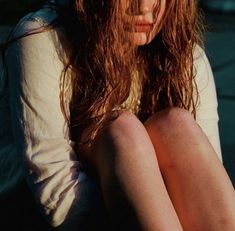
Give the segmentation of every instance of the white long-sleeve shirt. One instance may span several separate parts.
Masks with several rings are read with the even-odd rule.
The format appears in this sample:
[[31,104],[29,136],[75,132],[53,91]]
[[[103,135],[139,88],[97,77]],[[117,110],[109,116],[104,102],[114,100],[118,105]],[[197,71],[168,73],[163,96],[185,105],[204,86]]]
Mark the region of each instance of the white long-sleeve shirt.
[[[29,184],[34,196],[46,218],[52,226],[58,226],[68,219],[68,214],[72,214],[74,223],[79,224],[79,217],[83,217],[89,213],[93,202],[100,196],[97,196],[100,192],[95,182],[86,175],[82,170],[73,149],[72,141],[68,139],[67,126],[60,107],[60,81],[61,73],[64,67],[63,58],[58,50],[59,46],[61,50],[61,35],[62,31],[59,27],[45,32],[24,37],[11,44],[6,53],[6,63],[7,71],[5,75],[9,82],[7,89],[9,93],[9,98],[5,103],[10,104],[11,121],[11,125],[15,143],[19,154],[23,157],[24,174]],[[194,53],[194,63],[196,71],[196,79],[199,92],[200,104],[197,109],[197,122],[201,127],[207,136],[219,157],[222,161],[219,137],[218,126],[217,100],[214,80],[210,65],[206,56],[203,50],[197,46]],[[49,24],[57,15],[53,9],[43,8],[35,13],[29,14],[22,19],[17,26],[14,35],[16,37],[21,35],[28,31]]]

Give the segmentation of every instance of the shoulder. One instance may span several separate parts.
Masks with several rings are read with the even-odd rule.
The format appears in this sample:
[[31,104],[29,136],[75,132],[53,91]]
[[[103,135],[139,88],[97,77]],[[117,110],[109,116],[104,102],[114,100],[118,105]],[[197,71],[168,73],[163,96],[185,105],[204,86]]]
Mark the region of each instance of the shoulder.
[[26,57],[26,53],[28,56],[33,55],[35,61],[37,57],[41,57],[40,60],[43,61],[44,57],[51,57],[57,64],[61,62],[65,63],[67,59],[68,47],[68,42],[65,35],[63,28],[56,23],[58,16],[57,12],[54,8],[50,6],[44,5],[43,7],[36,11],[28,14],[21,18],[15,27],[12,31],[9,40],[10,42],[7,51],[8,54],[10,50],[13,53],[19,54],[20,57]]
[[56,11],[51,7],[44,5],[44,6],[37,10],[37,11],[29,13],[20,19],[19,21],[14,28],[11,34],[11,39],[17,38],[28,34],[35,30],[40,29],[49,25],[55,20],[56,20],[58,16]]
[[211,65],[207,56],[204,50],[198,45],[196,45],[193,52],[195,79],[199,92],[199,93],[203,91],[207,88],[214,88],[215,83],[214,82],[214,78],[212,70]]
[[[194,69],[195,81],[196,87],[198,94],[197,96],[199,101],[199,105],[197,105],[198,113],[198,118],[210,117],[216,118],[214,119],[218,120],[217,110],[218,104],[217,96],[216,87],[214,76],[211,67],[210,63],[207,57],[205,52],[202,48],[197,45],[195,48],[194,53]],[[207,112],[210,111],[211,113]]]
[[211,65],[204,49],[203,49],[198,45],[196,45],[193,51],[193,57],[194,67],[196,79],[197,81],[201,81],[206,78],[213,78],[213,74],[212,72]]
[[206,71],[207,73],[208,74],[212,74],[210,73],[211,71],[211,66],[210,64],[207,56],[204,49],[203,49],[198,45],[196,45],[193,51],[193,54],[194,66],[197,72],[198,72]]

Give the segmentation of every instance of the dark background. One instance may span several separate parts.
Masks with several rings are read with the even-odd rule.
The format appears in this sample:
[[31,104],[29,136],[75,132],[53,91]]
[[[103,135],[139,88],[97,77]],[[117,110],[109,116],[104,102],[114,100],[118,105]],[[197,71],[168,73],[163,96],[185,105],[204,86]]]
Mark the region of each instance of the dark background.
[[[220,120],[219,124],[222,152],[225,167],[234,185],[235,185],[235,0],[203,0],[199,2],[204,11],[206,29],[205,44],[206,52],[210,60],[215,78],[216,85],[219,104],[219,112]],[[22,186],[17,186],[11,193],[2,199],[0,198],[0,230],[7,231],[20,231],[35,230],[46,231],[50,229],[43,220],[36,209],[34,202],[25,182],[20,185]],[[0,43],[4,40],[8,32],[12,26],[18,19],[29,11],[36,8],[41,4],[42,0],[0,0]],[[20,198],[27,198],[24,200]]]
[[204,0],[200,2],[205,12],[206,26],[207,30],[206,34],[205,43],[206,52],[211,64],[215,79],[218,99],[219,103],[219,115],[220,119],[219,124],[221,143],[224,165],[234,185],[235,185],[235,0]]

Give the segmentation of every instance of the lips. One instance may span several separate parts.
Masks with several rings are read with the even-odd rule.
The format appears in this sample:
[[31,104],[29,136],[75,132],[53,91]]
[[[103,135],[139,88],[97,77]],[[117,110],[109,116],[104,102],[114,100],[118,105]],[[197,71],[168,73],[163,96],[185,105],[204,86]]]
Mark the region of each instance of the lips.
[[152,30],[152,24],[144,23],[136,23],[135,25],[134,23],[135,32],[148,32]]
[[153,28],[155,22],[154,22],[151,20],[142,19],[140,20],[141,19],[137,19],[133,21],[132,20],[132,24],[131,22],[127,22],[123,25],[126,25],[124,26],[126,31],[133,32],[139,32],[146,33],[150,32]]

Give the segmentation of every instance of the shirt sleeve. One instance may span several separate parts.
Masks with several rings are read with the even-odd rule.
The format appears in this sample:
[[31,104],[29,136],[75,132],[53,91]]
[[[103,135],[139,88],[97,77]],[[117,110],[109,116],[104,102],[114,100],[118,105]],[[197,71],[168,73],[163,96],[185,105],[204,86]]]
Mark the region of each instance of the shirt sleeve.
[[[67,132],[68,128],[60,107],[60,78],[63,67],[63,64],[58,56],[54,39],[58,37],[55,29],[45,32],[27,36],[16,41],[11,44],[6,53],[6,64],[9,81],[10,102],[12,122],[12,127],[17,148],[23,159],[24,170],[26,179],[30,187],[42,213],[52,226],[58,226],[64,221],[71,209],[76,203],[77,216],[86,214],[89,210],[92,187],[91,182],[87,175],[81,169]],[[41,26],[37,21],[28,19],[23,22],[18,28],[15,33],[16,37]],[[85,198],[81,199],[83,194]],[[79,217],[75,220],[78,221]]]
[[217,109],[218,107],[218,103],[216,91],[215,83],[213,75],[210,64],[203,49],[198,46],[197,45],[194,54],[194,63],[196,74],[196,82],[199,94],[199,103],[197,107],[197,116],[196,118],[197,122],[207,136],[219,158],[222,162],[222,156],[221,152],[219,132],[218,125],[219,118]]

